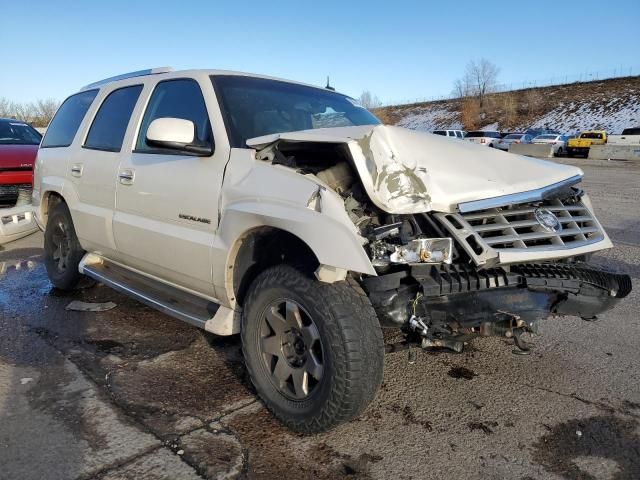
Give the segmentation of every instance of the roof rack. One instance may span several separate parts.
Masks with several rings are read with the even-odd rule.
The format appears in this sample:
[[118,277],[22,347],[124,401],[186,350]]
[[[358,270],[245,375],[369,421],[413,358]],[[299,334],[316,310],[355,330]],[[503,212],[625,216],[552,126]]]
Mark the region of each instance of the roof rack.
[[141,70],[127,73],[107,78],[84,86],[81,90],[85,90],[95,88],[103,85],[110,82],[130,78],[149,75],[165,73],[172,72],[174,68],[170,67],[160,67],[156,68]]

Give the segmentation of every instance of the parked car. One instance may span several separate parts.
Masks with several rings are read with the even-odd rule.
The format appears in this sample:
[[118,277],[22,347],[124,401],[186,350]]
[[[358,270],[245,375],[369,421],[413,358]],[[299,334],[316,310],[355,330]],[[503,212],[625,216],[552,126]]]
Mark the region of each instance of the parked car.
[[544,134],[536,137],[532,140],[532,143],[537,144],[551,144],[553,149],[553,154],[557,156],[562,155],[566,152],[566,143],[570,137],[568,135],[548,134]]
[[577,155],[581,155],[588,158],[589,150],[592,145],[602,145],[607,143],[607,135],[606,131],[600,130],[595,130],[593,131],[586,131],[581,133],[578,138],[569,139],[566,144],[566,149],[568,157],[573,157]]
[[500,139],[496,145],[496,147],[502,150],[508,151],[511,144],[528,144],[532,142],[533,137],[530,135],[522,133],[511,133]]
[[507,167],[500,152],[394,126],[386,126],[353,99],[328,89],[264,77],[223,71],[154,69],[120,76],[86,86],[63,102],[42,140],[35,169],[34,207],[44,232],[44,263],[52,284],[62,290],[74,289],[83,274],[215,335],[240,334],[248,374],[264,404],[288,427],[301,432],[323,431],[361,414],[382,383],[385,346],[381,328],[399,328],[404,334],[397,348],[413,343],[427,349],[448,348],[459,352],[474,335],[509,336],[525,352],[524,332],[534,331],[539,318],[567,314],[590,318],[612,307],[632,289],[629,277],[583,262],[590,253],[613,247],[579,184],[583,172],[576,167],[513,155]]
[[640,127],[633,128],[627,128],[623,130],[621,135],[609,135],[607,143],[617,145],[636,145],[640,144]]
[[0,118],[0,207],[14,207],[18,199],[20,190],[24,190],[30,200],[33,177],[33,168],[41,136],[34,128],[24,122],[11,119]]
[[492,147],[496,147],[499,140],[500,140],[501,136],[500,132],[494,131],[470,131],[465,135],[465,139],[472,143],[485,146]]
[[562,133],[558,131],[553,129],[541,128],[528,128],[524,133],[528,134],[534,137],[541,135],[548,134],[560,134]]
[[434,130],[432,133],[437,135],[451,137],[460,139],[464,138],[465,134],[465,132],[461,130]]
[[33,219],[30,206],[33,176],[33,169],[39,144],[42,136],[27,123],[13,119],[0,118],[0,245],[12,241],[31,232],[36,228]]

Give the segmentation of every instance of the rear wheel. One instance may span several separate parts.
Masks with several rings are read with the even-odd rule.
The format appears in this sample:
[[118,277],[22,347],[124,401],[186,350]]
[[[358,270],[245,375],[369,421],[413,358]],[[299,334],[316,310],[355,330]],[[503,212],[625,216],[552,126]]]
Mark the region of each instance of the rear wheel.
[[82,277],[78,270],[78,265],[85,253],[80,246],[67,205],[62,202],[54,206],[49,215],[44,236],[44,250],[45,266],[51,283],[57,288],[64,290],[69,290],[76,286],[78,282]]
[[243,314],[241,335],[244,355],[250,377],[259,395],[275,416],[291,429],[306,433],[323,431],[353,418],[363,411],[374,397],[382,380],[384,351],[381,328],[368,298],[353,280],[328,284],[316,281],[290,266],[280,265],[269,269],[260,274],[251,286],[246,299]]

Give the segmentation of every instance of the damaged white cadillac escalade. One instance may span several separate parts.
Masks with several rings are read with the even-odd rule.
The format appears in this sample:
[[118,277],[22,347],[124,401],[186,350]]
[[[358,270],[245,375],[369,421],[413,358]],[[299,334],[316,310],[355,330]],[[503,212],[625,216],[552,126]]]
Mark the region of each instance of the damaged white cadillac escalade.
[[590,254],[613,246],[579,185],[583,173],[577,168],[511,154],[383,124],[351,98],[330,90],[265,77],[214,70],[174,71],[162,68],[122,75],[86,86],[62,104],[43,139],[36,163],[33,199],[39,225],[45,232],[45,261],[51,282],[60,289],[72,289],[83,274],[218,336],[240,333],[247,369],[259,395],[278,418],[295,431],[322,431],[357,416],[374,397],[382,379],[384,352],[382,328],[400,328],[406,335],[402,344],[459,351],[476,335],[512,336],[521,352],[528,351],[521,334],[535,331],[537,320],[553,315],[574,315],[590,320],[631,292],[630,277],[587,264]]

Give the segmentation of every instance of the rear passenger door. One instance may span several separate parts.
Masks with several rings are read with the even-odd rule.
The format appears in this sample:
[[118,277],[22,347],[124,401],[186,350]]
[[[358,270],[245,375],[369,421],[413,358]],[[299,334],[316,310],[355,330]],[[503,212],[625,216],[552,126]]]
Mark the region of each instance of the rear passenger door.
[[83,247],[88,250],[97,251],[108,256],[114,256],[115,246],[112,230],[112,222],[115,205],[116,182],[118,167],[122,159],[122,147],[133,110],[143,89],[143,85],[132,85],[109,91],[101,102],[82,145],[81,155],[72,161],[70,167],[70,179],[75,185],[78,198],[74,220],[78,228]]
[[[207,89],[209,98],[215,98],[211,81],[202,84],[190,77],[159,81],[150,96],[138,130],[134,151],[130,152],[119,167],[116,197],[116,211],[113,225],[118,254],[131,266],[144,272],[195,291],[214,296],[210,256],[218,220],[218,202],[224,169],[229,155],[229,148],[215,144],[203,89]],[[196,127],[196,137],[200,142],[210,141],[214,146],[214,155],[203,157],[177,151],[159,149],[146,143],[147,129],[153,120],[164,117],[179,118],[192,121]]]

